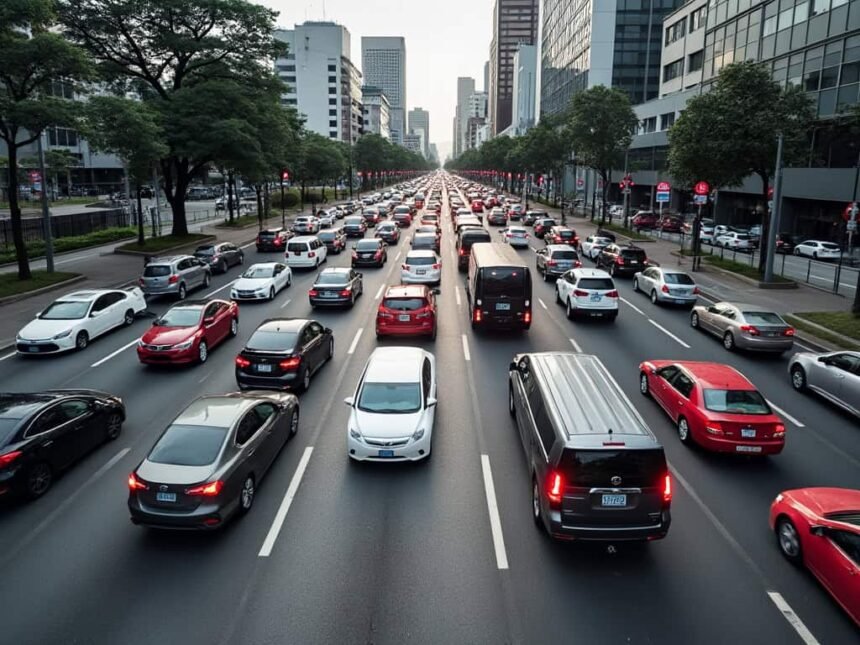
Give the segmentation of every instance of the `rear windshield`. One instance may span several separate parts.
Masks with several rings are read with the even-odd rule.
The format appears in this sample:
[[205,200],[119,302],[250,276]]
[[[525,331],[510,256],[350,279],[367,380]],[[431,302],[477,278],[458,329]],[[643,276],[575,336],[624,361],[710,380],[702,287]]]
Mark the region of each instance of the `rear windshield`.
[[171,274],[171,270],[170,266],[166,265],[153,265],[151,264],[146,266],[143,273],[144,277],[160,277],[167,276]]
[[749,323],[755,325],[778,325],[783,326],[787,324],[776,313],[768,312],[753,312],[742,312],[744,319]]
[[170,427],[153,448],[148,457],[149,461],[156,463],[187,466],[205,466],[214,462],[219,452],[228,431],[228,428],[176,424]]
[[614,288],[613,281],[609,278],[583,278],[577,283],[577,287],[582,289],[603,290],[610,290]]
[[563,238],[571,238],[575,236],[575,232],[571,230],[559,230],[561,231],[557,231],[558,235]]
[[386,298],[383,302],[383,306],[389,309],[403,311],[412,311],[420,309],[426,306],[426,301],[422,298]]
[[414,236],[412,244],[413,246],[417,246],[434,247],[436,243],[436,239],[435,235],[429,234],[420,234]]
[[215,255],[215,246],[203,246],[197,248],[195,252],[196,255]]
[[728,390],[704,389],[703,394],[706,409],[713,411],[731,414],[749,414],[766,415],[771,413],[769,406],[760,393],[752,390]]
[[273,237],[279,233],[279,231],[274,231],[264,230],[259,233],[259,237],[264,238],[269,237]]
[[365,241],[359,241],[356,245],[356,250],[361,251],[373,251],[378,250],[381,246],[379,240],[367,240]]
[[820,247],[830,250],[839,250],[840,247],[837,244],[828,242],[822,242]]
[[578,259],[578,255],[575,251],[571,250],[564,250],[560,251],[555,251],[551,254],[553,259],[568,260],[574,260]]
[[477,231],[475,232],[468,232],[461,235],[461,247],[466,248],[470,248],[473,244],[483,242],[491,242],[491,237],[488,232]]
[[301,243],[289,243],[286,249],[290,252],[304,252],[308,250],[308,246],[307,243],[299,242]]
[[407,206],[397,206],[394,210],[395,215],[396,214],[407,214],[411,212],[411,209]]
[[344,224],[347,226],[359,226],[363,223],[363,219],[360,217],[349,217],[344,220]]
[[693,280],[689,275],[681,273],[663,273],[664,281],[668,284],[672,284],[691,285],[695,284]]
[[415,265],[419,266],[428,265],[432,265],[436,263],[436,259],[432,257],[418,256],[407,256],[406,261],[406,265]]
[[349,278],[346,273],[338,272],[328,272],[330,273],[322,272],[317,279],[316,284],[327,285],[339,285],[346,284]]
[[516,297],[523,296],[525,289],[525,270],[522,268],[515,268],[495,267],[493,268],[486,268],[481,272],[482,290],[483,296],[488,297],[512,296]]
[[621,249],[621,256],[625,258],[639,258],[643,259],[647,256],[643,250],[635,249]]
[[612,476],[621,476],[621,487],[637,486],[642,487],[660,485],[667,471],[665,457],[662,449],[643,449],[583,450],[565,449],[562,454],[559,467],[563,472],[568,485],[585,487],[610,485]]
[[332,231],[323,231],[318,234],[318,238],[321,240],[326,241],[335,239],[336,233]]
[[271,331],[257,330],[251,337],[247,343],[246,349],[256,351],[268,351],[291,352],[295,346],[298,336],[298,332],[288,331]]

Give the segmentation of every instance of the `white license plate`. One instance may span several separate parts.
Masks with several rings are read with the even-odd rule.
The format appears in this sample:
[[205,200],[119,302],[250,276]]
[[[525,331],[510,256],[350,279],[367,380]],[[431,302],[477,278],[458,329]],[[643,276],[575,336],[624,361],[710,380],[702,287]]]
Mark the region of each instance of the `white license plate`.
[[627,505],[627,498],[626,494],[602,494],[601,505],[605,507],[622,507]]
[[398,315],[398,320],[401,322],[409,322],[410,320],[410,315],[406,314],[404,315]]
[[322,298],[334,298],[338,295],[337,294],[329,292],[324,292],[320,294]]
[[256,367],[257,371],[260,372],[264,373],[268,373],[272,372],[272,365],[266,364],[258,364]]
[[762,453],[762,446],[746,446],[740,445],[736,447],[736,452],[747,453]]
[[160,492],[156,492],[156,500],[160,502],[168,502],[175,503],[177,499],[176,493]]
[[508,311],[512,308],[511,307],[510,303],[496,303],[495,308],[498,311]]
[[752,428],[745,428],[741,429],[741,436],[744,438],[755,438],[756,436],[756,430]]
[[29,346],[28,348],[28,352],[36,353],[39,352],[39,347],[37,346]]
[[426,270],[424,269],[420,269],[416,270],[416,272],[417,275],[424,275],[426,274]]

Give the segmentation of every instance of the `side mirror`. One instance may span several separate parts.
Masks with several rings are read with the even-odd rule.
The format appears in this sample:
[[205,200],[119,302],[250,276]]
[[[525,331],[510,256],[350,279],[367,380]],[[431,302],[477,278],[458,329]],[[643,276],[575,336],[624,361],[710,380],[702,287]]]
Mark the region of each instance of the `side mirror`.
[[42,312],[40,311],[35,314],[34,318],[38,319],[42,314]]
[[94,318],[99,317],[104,312],[100,311],[94,311],[92,312],[91,312],[89,317]]
[[152,321],[152,326],[158,326],[160,323],[160,319],[157,318]]
[[516,371],[518,368],[516,361],[511,361],[509,365],[509,372],[512,371]]
[[353,396],[352,396],[344,398],[344,403],[350,407],[354,407],[355,403],[355,400]]
[[431,288],[431,293],[433,293],[435,295],[440,295],[441,293],[441,289],[437,288],[433,288],[432,290]]
[[826,531],[825,527],[818,525],[812,525],[809,530],[812,535],[819,537],[824,537]]
[[324,330],[325,333],[328,334],[332,334],[333,332],[334,331],[330,328],[326,327]]
[[428,398],[426,403],[426,407],[431,407],[436,406],[438,402],[436,398],[432,397]]
[[657,373],[657,368],[652,366],[649,371],[652,375],[656,375]]

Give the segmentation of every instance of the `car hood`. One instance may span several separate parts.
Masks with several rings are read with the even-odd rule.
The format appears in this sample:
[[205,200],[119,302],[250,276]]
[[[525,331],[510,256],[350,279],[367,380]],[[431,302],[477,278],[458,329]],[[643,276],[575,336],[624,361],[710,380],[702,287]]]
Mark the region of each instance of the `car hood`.
[[164,484],[187,485],[203,482],[210,478],[214,472],[214,464],[203,466],[190,466],[156,463],[145,459],[136,470],[137,475],[143,480],[148,482]]
[[87,319],[63,320],[51,320],[35,319],[23,327],[19,332],[19,336],[26,339],[48,339],[67,330],[75,328],[78,324]]
[[418,428],[423,416],[423,411],[403,414],[383,414],[371,413],[360,410],[356,407],[353,411],[350,419],[351,427],[359,431],[363,436],[371,438],[382,438],[386,439],[411,436]]
[[145,332],[141,338],[141,342],[148,344],[161,345],[173,345],[184,342],[193,336],[197,329],[196,327],[168,327],[154,326]]
[[240,278],[235,281],[232,287],[233,290],[251,290],[262,289],[271,285],[273,280],[272,278]]
[[838,512],[856,511],[860,510],[860,491],[841,488],[816,487],[792,490],[783,492],[783,496],[793,499],[797,503],[807,508],[820,517],[826,514]]

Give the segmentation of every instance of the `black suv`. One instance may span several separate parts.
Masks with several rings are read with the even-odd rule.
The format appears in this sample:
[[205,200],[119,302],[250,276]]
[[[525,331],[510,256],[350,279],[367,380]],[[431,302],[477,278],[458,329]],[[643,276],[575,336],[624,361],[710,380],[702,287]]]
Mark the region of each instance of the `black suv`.
[[458,266],[458,270],[465,271],[468,267],[471,248],[473,244],[477,243],[492,242],[492,237],[486,229],[474,227],[476,228],[463,228],[458,235],[456,243]]
[[370,238],[361,240],[353,245],[352,258],[352,267],[365,266],[383,267],[387,260],[387,253],[386,244],[381,238]]
[[286,242],[294,235],[282,227],[261,230],[256,239],[256,247],[257,251],[284,251],[286,246]]
[[606,268],[611,276],[622,275],[631,275],[637,272],[641,271],[649,265],[647,256],[644,250],[633,245],[623,246],[616,244],[610,244],[604,248],[596,258],[595,263],[597,268]]

